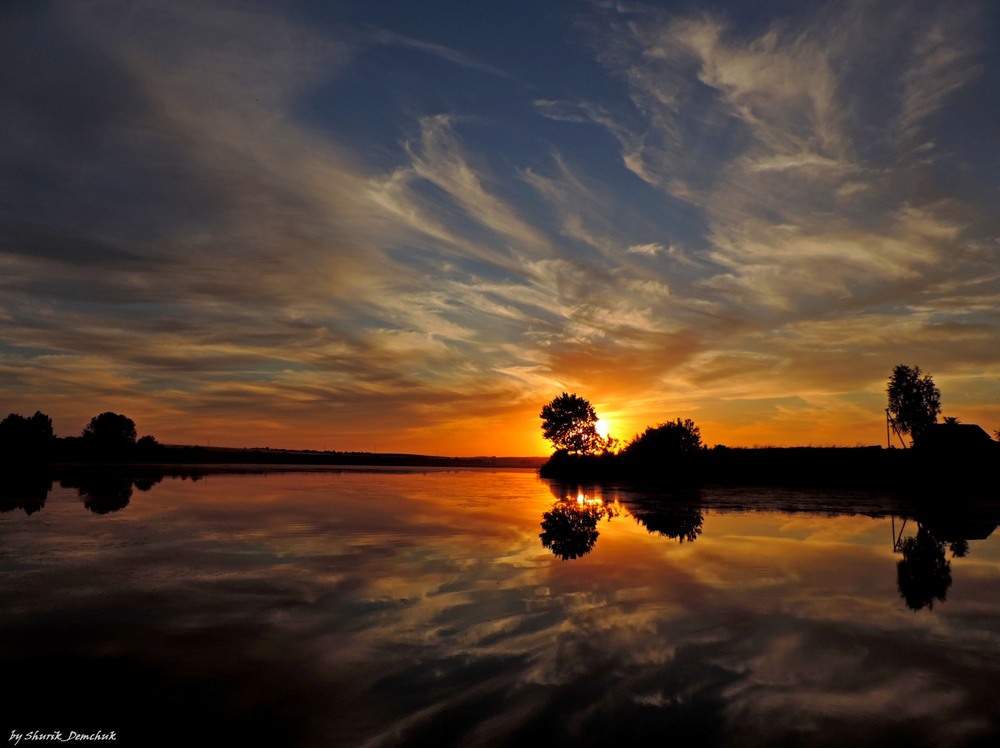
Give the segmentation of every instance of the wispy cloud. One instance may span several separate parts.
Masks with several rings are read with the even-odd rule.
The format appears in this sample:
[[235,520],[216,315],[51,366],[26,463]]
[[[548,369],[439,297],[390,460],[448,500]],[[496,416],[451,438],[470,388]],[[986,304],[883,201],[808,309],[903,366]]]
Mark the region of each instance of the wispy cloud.
[[930,20],[930,27],[921,33],[911,53],[911,62],[903,77],[903,100],[900,122],[902,133],[910,139],[920,138],[921,126],[945,106],[950,95],[959,90],[981,74],[982,70],[976,60],[980,44],[976,18],[966,6],[940,10]]
[[394,45],[426,53],[443,59],[463,67],[504,78],[512,78],[509,73],[500,68],[480,62],[465,54],[449,47],[409,37],[402,34],[384,29],[373,29],[370,36],[376,43],[390,45]]
[[[946,11],[922,5],[908,13],[865,3],[829,4],[747,24],[734,16],[607,4],[590,5],[567,34],[585,33],[595,65],[563,78],[543,64],[522,87],[506,83],[531,65],[480,60],[471,41],[368,20],[309,24],[280,5],[128,5],[110,0],[45,8],[30,18],[7,11],[0,64],[0,240],[0,388],[13,409],[51,408],[62,433],[75,433],[97,407],[128,409],[176,441],[207,430],[258,435],[256,440],[347,448],[367,433],[395,433],[395,446],[418,450],[422,440],[490,454],[497,429],[469,437],[475,417],[502,424],[525,451],[538,450],[537,409],[557,388],[575,389],[636,418],[699,417],[707,438],[720,441],[823,416],[832,442],[863,439],[836,409],[851,401],[850,420],[879,412],[884,376],[895,362],[913,361],[966,389],[973,372],[999,374],[996,189],[977,149],[996,140],[989,117],[957,134],[950,104],[990,78],[976,2]],[[491,86],[451,97],[449,74],[422,81],[418,97],[396,73],[418,54],[449,63],[432,67]],[[973,413],[994,413],[979,394],[957,397]]]

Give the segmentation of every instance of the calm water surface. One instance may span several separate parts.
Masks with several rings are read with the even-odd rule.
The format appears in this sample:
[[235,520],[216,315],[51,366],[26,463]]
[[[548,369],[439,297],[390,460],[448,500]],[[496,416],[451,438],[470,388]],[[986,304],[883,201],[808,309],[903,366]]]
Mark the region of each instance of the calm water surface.
[[1000,545],[988,521],[933,526],[897,517],[738,510],[738,494],[720,501],[707,490],[665,503],[622,490],[573,489],[541,480],[531,471],[410,472],[402,471],[211,475],[196,481],[168,478],[152,485],[55,485],[43,503],[7,499],[0,517],[0,664],[6,685],[0,726],[4,731],[117,731],[116,745],[223,745],[326,746],[689,744],[728,745],[994,745],[1000,729]]

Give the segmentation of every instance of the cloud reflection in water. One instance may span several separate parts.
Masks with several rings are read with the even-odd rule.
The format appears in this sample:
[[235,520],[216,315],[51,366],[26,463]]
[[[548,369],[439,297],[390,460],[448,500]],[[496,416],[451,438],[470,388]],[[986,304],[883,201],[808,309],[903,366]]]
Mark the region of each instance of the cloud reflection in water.
[[[211,476],[197,483],[167,479],[108,515],[82,511],[76,490],[55,488],[41,512],[0,514],[5,569],[0,579],[3,670],[23,684],[12,705],[18,714],[105,725],[152,745],[178,744],[206,716],[211,740],[269,740],[276,745],[510,745],[534,738],[562,745],[661,739],[726,744],[912,741],[914,745],[984,739],[995,734],[1000,710],[990,696],[1000,685],[1000,549],[992,538],[975,543],[969,558],[951,558],[953,582],[946,603],[913,613],[899,596],[889,520],[687,508],[655,515],[651,503],[623,491],[600,496],[601,504],[583,502],[524,471]],[[539,543],[539,522],[554,505],[602,515],[599,542],[570,562]]]

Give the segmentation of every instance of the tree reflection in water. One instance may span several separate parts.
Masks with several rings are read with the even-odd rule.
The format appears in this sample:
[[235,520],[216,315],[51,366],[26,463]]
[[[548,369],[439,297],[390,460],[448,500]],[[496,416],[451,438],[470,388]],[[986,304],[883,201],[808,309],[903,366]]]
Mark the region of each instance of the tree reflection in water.
[[610,503],[599,497],[588,495],[581,490],[576,491],[575,495],[564,496],[559,485],[549,485],[557,499],[551,509],[543,514],[541,525],[543,531],[539,536],[544,547],[563,560],[575,559],[587,554],[592,550],[599,536],[597,525],[601,519],[611,520],[620,513],[620,507],[617,501]]
[[919,515],[917,519],[917,534],[903,539],[902,533],[907,521],[904,519],[898,535],[894,535],[894,551],[900,552],[903,558],[897,562],[897,584],[899,593],[910,609],[917,611],[925,608],[932,609],[935,601],[944,602],[952,581],[950,561],[946,557],[946,547],[954,558],[963,558],[970,553],[969,540],[983,540],[989,537],[997,527],[996,523],[987,519],[967,516],[962,512],[946,512],[938,511]]
[[694,542],[702,532],[703,516],[698,507],[687,505],[672,506],[659,506],[654,509],[647,508],[640,510],[634,509],[630,512],[637,522],[644,527],[651,533],[656,533],[679,542]]
[[[88,466],[71,466],[53,469],[45,467],[11,470],[5,471],[0,482],[0,513],[8,512],[19,509],[30,515],[41,510],[44,506],[55,480],[64,488],[75,489],[87,509],[96,514],[107,514],[119,511],[128,506],[135,490],[148,492],[168,475],[163,470],[153,467],[124,467],[109,473],[106,468],[94,469]],[[198,481],[204,476],[198,472],[171,471],[170,475],[186,480]]]
[[96,514],[105,514],[118,511],[128,506],[133,494],[133,488],[145,492],[164,479],[162,474],[123,475],[103,475],[88,472],[64,477],[60,479],[60,485],[65,488],[72,488],[76,489],[86,508]]
[[592,550],[599,536],[598,525],[601,519],[612,519],[625,511],[650,533],[682,542],[693,542],[701,535],[704,518],[696,495],[686,492],[676,494],[638,497],[606,490],[595,486],[581,486],[550,481],[549,487],[556,499],[551,509],[542,515],[542,545],[564,560],[579,558]]
[[0,512],[6,512],[20,509],[30,515],[42,509],[52,485],[51,476],[42,470],[30,470],[23,472],[11,471],[6,474],[0,484]]
[[904,538],[897,545],[903,557],[897,564],[897,583],[900,594],[910,609],[916,611],[926,607],[932,609],[935,600],[943,602],[952,583],[950,562],[945,558],[945,544],[934,537],[926,527],[919,526],[917,535]]
[[132,478],[87,476],[76,480],[66,479],[59,481],[64,488],[75,488],[87,509],[96,514],[104,514],[121,510],[128,505],[133,493],[133,483]]

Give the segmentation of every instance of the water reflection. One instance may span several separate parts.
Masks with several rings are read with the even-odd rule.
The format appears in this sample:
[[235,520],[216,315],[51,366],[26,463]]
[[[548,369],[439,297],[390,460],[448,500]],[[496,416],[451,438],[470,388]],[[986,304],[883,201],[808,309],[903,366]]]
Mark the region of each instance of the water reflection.
[[551,509],[543,513],[541,525],[543,531],[539,536],[544,547],[563,560],[581,558],[592,550],[599,536],[597,525],[603,519],[611,520],[619,515],[621,508],[619,502],[607,502],[601,497],[581,487],[570,486],[553,482],[549,487],[556,499]]
[[[85,508],[96,514],[107,514],[120,511],[128,506],[134,491],[147,492],[164,480],[168,473],[164,470],[156,468],[116,468],[111,470],[88,467],[70,467],[56,470],[47,468],[8,471],[0,482],[0,512],[8,512],[20,509],[30,515],[43,509],[54,482],[58,481],[59,487],[75,489]],[[202,474],[173,471],[171,475],[195,481],[202,479]]]
[[925,607],[932,608],[935,600],[943,602],[952,583],[950,562],[945,557],[944,544],[936,539],[925,527],[920,526],[916,535],[902,539],[899,546],[899,550],[903,557],[897,564],[897,583],[899,592],[911,610],[919,610]]
[[647,505],[642,508],[630,508],[630,514],[641,526],[645,527],[648,531],[679,542],[694,542],[702,533],[704,518],[703,514],[698,506],[687,504],[678,504],[672,502],[654,506]]
[[[540,538],[543,546],[563,561],[582,558],[593,550],[600,535],[598,528],[600,521],[625,514],[651,534],[684,543],[693,543],[702,535],[705,519],[703,510],[704,496],[699,490],[690,490],[661,495],[602,487],[573,485],[553,481],[548,484],[556,502],[542,515]],[[896,565],[896,590],[910,610],[934,609],[935,603],[944,603],[952,583],[952,569],[946,551],[954,558],[963,558],[970,553],[969,541],[988,538],[998,523],[970,515],[960,507],[949,512],[924,508],[911,517],[899,517],[899,531],[895,530],[897,519],[893,516],[893,551],[901,556]],[[917,531],[905,537],[907,525]]]
[[62,479],[59,484],[65,488],[75,488],[85,507],[96,514],[105,514],[118,511],[124,508],[128,505],[133,493],[133,482],[130,478],[87,476],[74,479]]
[[580,558],[594,548],[600,533],[597,528],[601,519],[611,519],[624,513],[650,533],[681,542],[694,542],[702,533],[704,516],[698,503],[698,494],[690,492],[657,496],[631,495],[627,491],[604,488],[596,485],[584,486],[551,481],[549,487],[556,500],[551,508],[542,515],[542,545],[564,560]]
[[42,509],[52,485],[51,475],[43,471],[20,471],[7,474],[0,482],[0,512],[8,512],[20,509],[30,515]]
[[893,518],[894,550],[903,556],[897,563],[897,586],[900,595],[911,610],[933,609],[935,602],[944,602],[952,582],[951,564],[946,555],[946,544],[953,558],[965,558],[970,552],[969,540],[981,540],[990,536],[998,524],[994,522],[938,514],[922,520],[916,520],[917,530],[915,535],[903,536],[908,520],[901,517],[899,533],[895,531],[895,518]]
[[[582,486],[551,487],[530,473],[218,475],[197,484],[165,479],[146,500],[134,475],[127,510],[97,517],[82,509],[80,487],[92,498],[104,490],[70,481],[50,493],[43,522],[12,511],[0,516],[1,671],[17,687],[4,706],[21,721],[119,730],[119,745],[266,745],[317,748],[348,746],[651,744],[668,738],[685,745],[988,745],[1000,731],[1000,538],[976,541],[988,528],[947,526],[926,515],[911,518],[889,546],[889,514],[749,511],[747,500],[709,493],[664,496]],[[894,572],[906,536],[919,548],[921,526],[943,548],[954,580],[946,600],[914,616],[901,600]],[[584,541],[560,546],[559,529],[577,524]],[[971,562],[947,550],[967,538]],[[553,548],[586,555],[566,564]],[[779,499],[808,504],[815,496],[786,494]],[[539,533],[550,533],[550,546],[540,547]]]
[[96,514],[106,514],[119,511],[127,507],[133,495],[133,489],[146,492],[164,479],[164,473],[114,474],[85,471],[68,475],[60,478],[60,487],[75,489],[87,509]]

